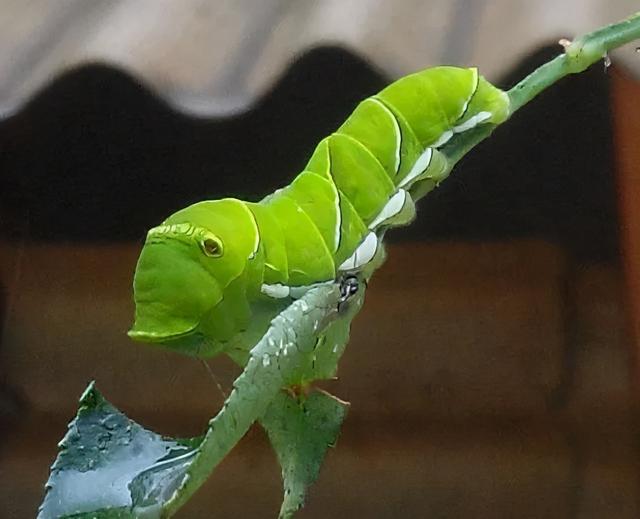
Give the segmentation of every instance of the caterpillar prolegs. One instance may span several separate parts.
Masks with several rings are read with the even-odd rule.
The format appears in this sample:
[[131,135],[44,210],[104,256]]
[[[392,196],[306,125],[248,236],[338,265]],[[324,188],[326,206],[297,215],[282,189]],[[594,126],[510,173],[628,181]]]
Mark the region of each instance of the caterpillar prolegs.
[[259,314],[270,318],[286,299],[297,296],[310,286],[345,274],[372,269],[380,259],[382,236],[387,229],[408,223],[415,217],[414,192],[419,187],[422,194],[446,178],[452,166],[441,149],[453,137],[481,125],[499,124],[509,116],[508,96],[481,77],[475,68],[434,67],[402,78],[360,103],[341,127],[319,143],[303,171],[290,184],[256,203],[231,198],[200,202],[174,213],[159,226],[149,230],[134,276],[135,323],[128,335],[137,340],[156,342],[206,356],[222,351],[248,330],[265,325]]

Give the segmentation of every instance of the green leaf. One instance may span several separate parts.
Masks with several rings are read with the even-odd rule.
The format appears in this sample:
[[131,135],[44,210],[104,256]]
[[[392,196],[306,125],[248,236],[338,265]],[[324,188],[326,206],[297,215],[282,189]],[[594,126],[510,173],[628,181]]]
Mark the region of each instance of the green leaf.
[[296,398],[282,391],[274,400],[260,422],[267,432],[282,469],[282,476],[284,484],[284,497],[279,517],[285,519],[292,517],[303,505],[307,488],[317,479],[322,462],[328,448],[334,446],[349,405],[324,392],[314,391],[309,396]]
[[[339,311],[341,297],[339,283],[329,282],[312,288],[301,298],[295,301],[274,318],[267,332],[251,350],[244,371],[234,382],[233,388],[222,409],[209,423],[209,427],[199,449],[199,453],[187,471],[188,478],[175,496],[167,504],[165,512],[168,516],[180,508],[255,421],[264,416],[272,402],[277,398],[283,388],[300,381],[303,374],[313,365],[318,346],[318,338],[334,323],[341,320],[348,312]],[[342,350],[338,349],[333,354],[336,362]]]
[[[124,415],[103,398],[92,382],[81,397],[78,413],[69,426],[67,434],[59,444],[60,450],[46,485],[46,494],[37,519],[72,518],[118,518],[141,517],[146,508],[149,512],[148,517],[158,516],[163,503],[181,481],[185,471],[194,455],[199,440],[177,440],[165,438],[145,429]],[[158,472],[158,467],[163,467],[164,478],[151,481]],[[169,465],[174,470],[165,470]],[[134,512],[134,505],[139,508]],[[166,477],[169,472],[172,477]]]
[[[52,467],[45,497],[38,518],[49,519],[62,517],[89,518],[169,517],[182,506],[254,422],[270,412],[271,420],[277,420],[279,405],[282,420],[293,420],[291,428],[299,436],[283,439],[287,426],[276,428],[278,458],[283,461],[283,471],[290,497],[285,497],[284,510],[292,510],[301,504],[306,487],[316,479],[320,464],[328,445],[335,441],[344,413],[344,404],[329,396],[315,393],[305,401],[299,415],[282,401],[282,387],[333,375],[347,340],[350,321],[360,307],[364,291],[349,306],[341,305],[340,284],[329,283],[313,288],[274,318],[267,332],[250,352],[244,371],[234,382],[233,389],[220,411],[209,423],[204,437],[184,440],[165,438],[140,426],[108,403],[91,383],[81,398],[79,410],[60,446],[59,455]],[[290,442],[292,447],[284,453],[283,442]]]

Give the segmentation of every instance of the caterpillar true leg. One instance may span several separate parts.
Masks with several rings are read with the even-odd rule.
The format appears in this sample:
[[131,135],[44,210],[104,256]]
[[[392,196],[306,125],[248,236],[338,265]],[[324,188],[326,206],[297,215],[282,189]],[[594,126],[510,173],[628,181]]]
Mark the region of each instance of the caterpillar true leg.
[[357,276],[352,274],[349,274],[341,278],[340,290],[341,294],[340,302],[344,302],[351,298],[355,294],[356,294],[359,288],[360,282]]

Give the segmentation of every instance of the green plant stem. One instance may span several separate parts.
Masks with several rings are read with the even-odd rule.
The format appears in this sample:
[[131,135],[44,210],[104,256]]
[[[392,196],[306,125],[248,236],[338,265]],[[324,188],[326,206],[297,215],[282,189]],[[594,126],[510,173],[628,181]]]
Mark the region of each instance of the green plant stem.
[[[605,57],[607,53],[617,48],[640,38],[640,11],[624,20],[596,30],[576,39],[568,45],[563,53],[537,69],[517,84],[507,92],[510,99],[512,114],[521,108],[543,91],[568,75],[582,72],[590,66]],[[490,135],[493,128],[485,128],[472,133],[462,135],[444,151],[452,164],[457,163],[468,151]]]
[[[169,502],[163,513],[163,517],[169,517],[185,502],[206,479],[214,468],[240,439],[255,420],[261,416],[270,401],[282,385],[286,370],[291,366],[277,365],[274,360],[280,348],[268,341],[262,341],[252,352],[251,360],[242,375],[237,379],[232,393],[222,409],[210,422],[209,428],[199,449],[199,456],[191,467],[179,493]],[[565,52],[539,68],[508,91],[511,102],[511,113],[515,112],[547,88],[567,75],[581,72],[604,57],[609,51],[640,38],[640,12],[625,20],[594,31],[575,40],[565,48]],[[460,135],[443,150],[453,166],[471,149],[490,135],[494,128],[488,127]],[[336,289],[326,288],[314,302],[319,309],[313,320],[321,319],[324,311],[336,303]],[[261,365],[266,355],[274,362],[268,366]],[[298,353],[294,347],[290,358],[294,358]],[[298,322],[298,331],[306,327]]]
[[565,48],[565,52],[549,62],[543,65],[516,85],[508,92],[511,102],[512,113],[516,111],[527,103],[548,87],[567,75],[581,72],[593,64],[606,56],[608,52],[634,40],[640,38],[640,12],[624,20],[597,30],[575,40]]

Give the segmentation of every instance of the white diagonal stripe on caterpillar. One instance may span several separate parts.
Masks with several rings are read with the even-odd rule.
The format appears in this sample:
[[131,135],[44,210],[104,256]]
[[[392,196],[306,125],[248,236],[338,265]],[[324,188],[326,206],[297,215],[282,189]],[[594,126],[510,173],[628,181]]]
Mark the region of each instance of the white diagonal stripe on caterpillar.
[[399,189],[389,200],[378,215],[369,225],[369,229],[374,229],[386,221],[398,214],[403,208],[406,202],[406,198],[409,194],[403,189]]
[[379,244],[377,236],[374,232],[370,232],[360,244],[349,258],[342,263],[338,269],[340,271],[345,271],[358,269],[371,261],[375,255]]
[[387,106],[379,100],[373,97],[372,97],[367,99],[375,103],[380,106],[389,117],[391,118],[394,128],[396,140],[395,154],[394,173],[397,175],[399,171],[401,154],[402,140],[402,135],[399,124],[395,116]]
[[426,148],[425,150],[416,161],[409,172],[401,182],[400,181],[399,187],[403,188],[404,187],[411,184],[413,180],[420,176],[429,166],[431,162],[433,152],[432,148]]

